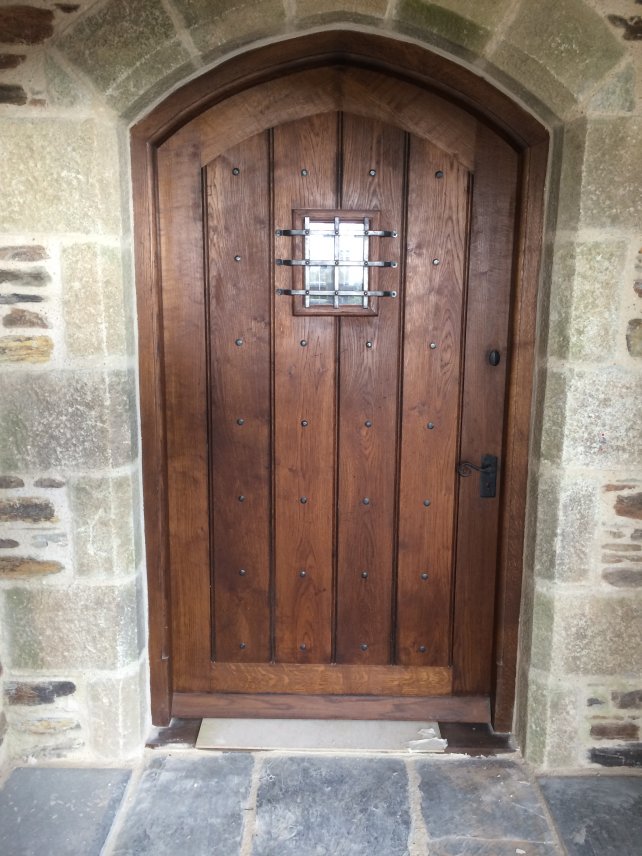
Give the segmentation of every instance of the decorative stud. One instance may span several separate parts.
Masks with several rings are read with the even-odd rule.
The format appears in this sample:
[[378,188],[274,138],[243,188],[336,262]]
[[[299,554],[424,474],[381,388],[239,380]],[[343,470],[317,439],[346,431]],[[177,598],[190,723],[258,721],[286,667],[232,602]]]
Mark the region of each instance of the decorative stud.
[[301,643],[303,644],[300,644],[299,649],[302,651],[306,651],[307,647],[305,643]]
[[240,262],[241,261],[241,257],[240,255],[236,255],[235,254],[234,259],[236,262]]
[[308,424],[309,426],[308,420],[303,419],[300,424],[301,424],[302,427],[308,427]]
[[234,167],[232,170],[232,174],[236,176],[237,176],[240,174],[240,170],[238,167]]
[[364,423],[365,427],[367,428],[371,428],[372,426],[372,421],[370,420],[366,420]]
[[306,496],[302,496],[300,499],[300,503],[302,504],[306,504],[308,501],[307,497]]
[[427,572],[422,572],[420,576],[422,581],[424,581],[428,580],[429,576]]
[[439,179],[443,178],[444,176],[444,172],[441,170],[437,170],[435,173],[435,177]]
[[370,504],[370,500],[368,497],[364,497],[362,501],[362,502],[364,505],[368,505]]
[[245,419],[242,418],[238,418],[236,421],[237,425],[241,426],[245,423]]
[[242,642],[239,644],[239,648],[243,650],[244,649],[247,647],[246,644],[247,643]]
[[430,346],[429,346],[431,350],[433,350],[437,348],[437,344],[434,342],[430,342]]
[[235,341],[235,345],[238,347],[242,346],[244,344],[244,340],[241,338],[237,338]]
[[437,258],[433,258],[432,261],[433,266],[437,266],[440,264],[441,260]]
[[306,570],[302,569],[299,572],[299,577],[303,578],[307,576],[307,574]]
[[244,502],[246,498],[244,495],[240,495],[238,498],[239,503],[240,502]]
[[433,430],[434,428],[435,427],[433,422],[429,422],[426,427],[430,430]]
[[239,571],[239,575],[241,576],[245,576],[247,573],[246,569],[240,569]]
[[426,653],[427,648],[426,647],[425,645],[420,645],[418,649],[419,653]]
[[375,169],[370,169],[369,171],[369,175],[372,177],[376,176],[376,174],[377,174]]
[[306,176],[308,176],[308,170],[304,168],[304,169],[301,170],[301,175],[305,177]]
[[366,348],[371,349],[373,348],[373,343],[371,340],[367,340],[369,341],[366,341]]
[[365,643],[361,643],[360,647],[363,652],[364,650],[364,652],[368,650],[368,645]]
[[368,571],[365,571],[365,570],[361,572],[361,578],[365,580],[366,579],[368,578]]
[[423,501],[423,505],[426,507],[428,507],[431,505],[431,501],[428,499],[424,499]]
[[303,339],[301,340],[300,341],[300,346],[302,347],[306,347],[308,343],[307,340]]

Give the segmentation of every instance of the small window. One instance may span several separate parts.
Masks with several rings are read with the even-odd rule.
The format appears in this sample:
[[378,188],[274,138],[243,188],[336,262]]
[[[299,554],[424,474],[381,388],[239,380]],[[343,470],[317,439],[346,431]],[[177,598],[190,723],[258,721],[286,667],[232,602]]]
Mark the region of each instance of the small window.
[[296,211],[294,215],[295,224],[301,228],[277,230],[277,237],[294,237],[293,254],[299,258],[276,259],[277,264],[293,267],[293,289],[278,289],[281,295],[291,295],[295,298],[293,308],[294,314],[376,314],[376,298],[384,296],[395,297],[396,291],[377,291],[375,284],[378,269],[397,267],[396,261],[381,261],[372,258],[371,238],[396,237],[396,232],[380,231],[373,227],[377,212],[323,211]]

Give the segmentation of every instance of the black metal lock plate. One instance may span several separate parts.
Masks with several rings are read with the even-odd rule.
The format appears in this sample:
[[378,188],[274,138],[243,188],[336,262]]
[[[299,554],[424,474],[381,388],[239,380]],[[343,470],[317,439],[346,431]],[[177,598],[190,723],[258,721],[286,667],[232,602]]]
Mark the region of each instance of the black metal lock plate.
[[497,457],[493,455],[483,455],[481,460],[480,477],[480,498],[494,498],[496,494],[497,462]]

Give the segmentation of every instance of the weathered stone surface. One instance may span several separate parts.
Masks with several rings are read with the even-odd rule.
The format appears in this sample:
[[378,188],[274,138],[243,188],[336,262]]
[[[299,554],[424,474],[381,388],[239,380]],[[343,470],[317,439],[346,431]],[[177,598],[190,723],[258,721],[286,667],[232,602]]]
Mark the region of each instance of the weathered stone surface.
[[637,588],[642,587],[642,569],[632,568],[610,568],[603,571],[602,575],[605,581],[611,585],[618,588]]
[[552,661],[551,670],[554,674],[615,675],[629,673],[632,664],[642,662],[642,623],[639,618],[642,607],[642,597],[639,592],[631,592],[624,595],[610,591],[603,595],[577,592],[556,595],[556,618],[552,644]]
[[124,354],[126,349],[125,342],[125,317],[122,273],[119,249],[91,244],[77,244],[63,249],[62,257],[63,302],[67,352],[77,356],[100,354]]
[[13,308],[3,319],[3,326],[10,328],[20,327],[25,328],[48,328],[49,325],[45,317],[35,312],[19,308]]
[[563,462],[570,466],[591,466],[610,467],[629,466],[631,461],[631,450],[642,444],[642,374],[606,365],[594,370],[577,370],[570,373],[566,406],[566,425],[564,435]]
[[93,371],[46,372],[30,374],[27,381],[22,371],[0,374],[0,398],[4,404],[0,411],[0,470],[20,466],[26,469],[43,471],[81,467],[121,466],[130,462],[136,454],[136,399],[133,373],[118,371],[104,373]]
[[17,705],[32,706],[44,704],[52,704],[59,697],[69,696],[76,692],[76,685],[70,681],[45,681],[35,682],[11,681],[6,683],[4,689],[5,697],[9,705]]
[[58,544],[62,546],[66,546],[68,542],[67,534],[64,532],[59,532],[48,530],[47,529],[46,534],[36,534],[31,537],[31,544],[36,547],[41,548],[47,547],[50,544]]
[[12,489],[24,487],[24,482],[20,477],[5,475],[7,476],[0,476],[0,489]]
[[3,742],[8,729],[8,725],[6,717],[4,711],[0,711],[0,747]]
[[590,731],[590,737],[597,739],[624,740],[636,740],[639,736],[639,726],[634,722],[630,720],[624,720],[616,721],[612,720],[608,721],[593,722]]
[[33,45],[42,43],[53,35],[53,25],[54,15],[52,10],[30,6],[25,4],[12,4],[0,9],[0,23],[1,43],[6,44],[16,44]]
[[622,746],[605,747],[591,748],[588,754],[589,760],[593,763],[608,767],[642,767],[642,743],[632,743]]
[[614,509],[616,514],[623,517],[642,520],[642,492],[629,495],[617,495]]
[[137,96],[178,67],[185,67],[185,77],[194,67],[190,62],[191,58],[176,36],[172,20],[159,0],[141,0],[134,5],[126,0],[113,0],[82,17],[78,22],[65,32],[57,43],[58,48],[93,81],[96,86],[117,109],[124,109]]
[[55,574],[63,570],[63,566],[60,562],[39,560],[31,557],[8,557],[0,556],[0,579],[27,579]]
[[636,73],[632,64],[627,64],[624,68],[611,77],[591,98],[588,104],[590,111],[597,113],[614,113],[633,112],[635,108],[635,95]]
[[552,463],[560,462],[565,434],[565,426],[567,403],[567,379],[564,373],[556,371],[548,371],[546,375],[545,386],[544,409],[541,444],[541,458]]
[[606,224],[610,227],[637,228],[642,220],[642,195],[639,191],[642,172],[642,148],[639,144],[642,134],[642,117],[610,117],[606,119],[595,119],[588,122],[582,190],[581,226],[599,228]]
[[90,101],[91,97],[88,91],[82,88],[78,80],[71,77],[48,52],[44,59],[44,66],[47,100],[51,106],[75,107]]
[[[17,119],[3,117],[3,156],[0,160],[0,184],[3,188],[3,204],[0,210],[0,231],[55,232],[67,231],[80,233],[97,232],[119,233],[121,224],[119,179],[119,156],[117,131],[114,125],[91,119]],[[25,200],[37,200],[37,205],[25,205]]]
[[185,21],[192,38],[197,47],[205,57],[224,46],[228,49],[235,45],[243,44],[257,37],[263,38],[283,30],[285,20],[284,4],[279,0],[243,0],[233,3],[221,2],[214,9],[210,0],[176,0],[176,6]]
[[53,488],[55,489],[64,487],[65,481],[61,479],[55,478],[45,477],[35,479],[34,486],[42,488]]
[[622,692],[614,692],[611,694],[611,698],[615,706],[620,709],[629,709],[642,710],[642,689],[632,690],[634,691]]
[[[26,58],[26,54],[8,53],[0,53],[0,69],[9,69],[18,67]],[[2,257],[0,250],[0,258]]]
[[55,519],[55,509],[53,503],[48,499],[29,497],[17,497],[8,499],[0,499],[0,522],[36,522],[51,521]]
[[628,321],[626,336],[627,347],[630,354],[635,357],[642,357],[642,319],[636,318]]
[[514,77],[543,102],[563,115],[572,103],[590,91],[624,55],[624,48],[612,34],[600,16],[580,0],[542,0],[538,4],[522,3],[502,42],[491,58],[494,63]]
[[558,147],[559,151],[554,150],[554,156],[561,159],[559,201],[557,209],[557,223],[558,229],[574,230],[578,226],[580,214],[582,179],[586,145],[587,123],[586,118],[580,118],[572,122],[566,123],[562,135],[562,142]]
[[378,24],[384,19],[388,3],[384,0],[333,0],[297,0],[296,7],[296,16],[297,24],[303,26],[335,22],[356,22]]
[[68,731],[75,731],[80,730],[81,726],[77,719],[66,717],[46,717],[48,718],[30,719],[12,721],[12,728],[22,733],[40,735],[46,735],[57,734]]
[[0,548],[5,549],[11,549],[15,548],[19,546],[19,542],[12,539],[0,539]]
[[431,3],[424,0],[402,0],[397,4],[394,14],[398,29],[433,43],[441,43],[445,46],[452,46],[456,53],[458,47],[472,54],[481,54],[492,36],[493,29],[505,14],[509,3],[504,0],[497,2],[486,0],[477,3],[472,0],[443,0],[437,3]]
[[110,574],[131,574],[136,568],[136,557],[134,531],[134,498],[135,484],[132,476],[127,475],[114,478],[83,478],[70,481],[70,502],[74,523],[75,569],[81,575]]
[[19,105],[24,105],[27,101],[27,95],[22,85],[0,83],[0,103]]
[[593,532],[597,524],[598,506],[598,494],[595,484],[585,479],[562,479],[557,475],[541,478],[538,493],[538,513],[536,551],[536,571],[538,576],[545,579],[556,579],[567,582],[585,578],[589,567],[593,545],[589,534]]
[[53,349],[53,340],[47,336],[5,336],[0,338],[0,362],[42,363],[50,361]]
[[555,604],[553,597],[548,593],[538,589],[535,593],[532,618],[533,624],[531,644],[531,663],[533,667],[545,671],[549,671],[551,662],[551,652],[554,628]]
[[41,261],[49,258],[47,250],[42,246],[34,244],[32,245],[0,246],[0,260],[7,261],[30,262]]
[[33,295],[27,294],[14,293],[10,294],[0,294],[0,305],[12,305],[18,303],[27,303],[42,302],[44,298],[40,295],[35,294]]
[[52,587],[36,589],[10,588],[6,592],[7,633],[14,669],[83,669],[114,670],[138,660],[144,637],[140,623],[138,596],[135,583],[130,582],[119,586],[89,586],[75,585],[59,590]]
[[631,41],[635,41],[642,40],[642,16],[631,15],[627,17],[614,14],[609,14],[607,17],[608,21],[615,27],[623,30],[622,36],[624,40]]
[[91,747],[97,756],[106,760],[128,757],[137,754],[144,739],[145,713],[147,706],[146,675],[142,668],[128,675],[92,680],[88,692],[88,709],[92,724],[91,733]]
[[15,287],[40,287],[48,285],[51,281],[51,277],[47,271],[42,269],[36,270],[26,270],[22,271],[5,269],[0,269],[0,284],[9,284]]

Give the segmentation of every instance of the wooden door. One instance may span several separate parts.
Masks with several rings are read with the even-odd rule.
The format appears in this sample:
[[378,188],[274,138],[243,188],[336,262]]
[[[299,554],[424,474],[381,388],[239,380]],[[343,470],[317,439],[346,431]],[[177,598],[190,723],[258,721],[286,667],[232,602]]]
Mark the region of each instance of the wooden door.
[[[390,82],[379,96],[386,109],[360,104],[372,79],[342,77],[341,98],[314,73],[305,93],[335,101],[314,112],[300,95],[291,104],[286,84],[271,84],[287,110],[268,125],[262,116],[225,135],[225,106],[189,124],[159,150],[167,470],[174,712],[246,714],[416,716],[487,720],[491,669],[517,157],[508,144],[443,103],[429,133],[423,132],[416,90],[406,87],[406,101],[390,110]],[[486,477],[460,464],[482,465],[484,455],[498,460],[495,496],[481,496]]]

